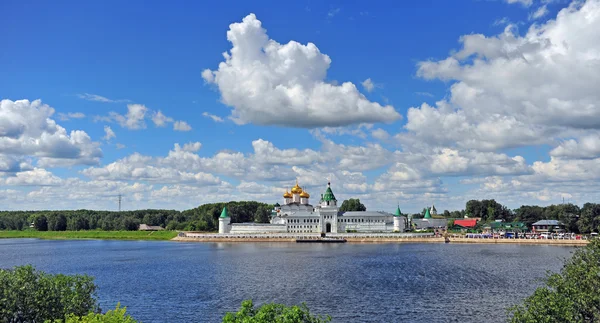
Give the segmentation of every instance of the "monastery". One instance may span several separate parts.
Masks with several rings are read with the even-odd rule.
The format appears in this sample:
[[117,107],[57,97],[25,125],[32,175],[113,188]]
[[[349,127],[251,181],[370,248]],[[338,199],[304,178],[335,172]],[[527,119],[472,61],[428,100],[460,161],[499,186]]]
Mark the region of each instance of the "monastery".
[[283,205],[276,204],[269,224],[247,223],[232,223],[225,207],[219,219],[219,233],[224,234],[233,233],[327,233],[366,232],[404,232],[410,227],[408,219],[402,215],[399,206],[394,213],[366,211],[355,211],[343,212],[339,211],[338,203],[329,182],[316,207],[309,203],[310,194],[303,189],[296,182],[295,186],[283,194]]

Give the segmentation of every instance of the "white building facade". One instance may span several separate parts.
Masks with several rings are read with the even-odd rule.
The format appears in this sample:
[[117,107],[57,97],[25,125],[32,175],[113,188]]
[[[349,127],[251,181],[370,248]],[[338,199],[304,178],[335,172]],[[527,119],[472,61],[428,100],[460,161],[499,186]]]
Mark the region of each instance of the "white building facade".
[[318,205],[314,206],[309,203],[310,195],[297,184],[283,195],[283,205],[276,204],[270,223],[271,224],[239,223],[230,224],[230,219],[225,208],[219,220],[219,233],[319,233],[374,232],[404,232],[408,227],[407,218],[402,216],[399,206],[394,214],[383,212],[361,211],[341,212],[329,182],[325,191],[320,197]]

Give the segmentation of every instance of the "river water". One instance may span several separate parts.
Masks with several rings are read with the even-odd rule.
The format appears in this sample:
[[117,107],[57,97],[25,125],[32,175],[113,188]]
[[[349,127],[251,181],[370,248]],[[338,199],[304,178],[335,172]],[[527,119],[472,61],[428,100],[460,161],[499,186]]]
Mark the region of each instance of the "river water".
[[498,322],[506,319],[506,309],[534,291],[548,270],[559,271],[565,258],[570,257],[574,247],[515,245],[456,244],[349,244],[239,243],[198,243],[131,241],[59,241],[28,239],[0,239],[0,269],[29,264],[50,273],[83,274],[94,275],[102,310],[112,309],[119,301],[134,318],[146,322],[219,322],[227,311],[236,311],[243,299],[252,299],[257,304],[268,302],[291,304],[305,302],[313,313],[331,314],[334,322]]

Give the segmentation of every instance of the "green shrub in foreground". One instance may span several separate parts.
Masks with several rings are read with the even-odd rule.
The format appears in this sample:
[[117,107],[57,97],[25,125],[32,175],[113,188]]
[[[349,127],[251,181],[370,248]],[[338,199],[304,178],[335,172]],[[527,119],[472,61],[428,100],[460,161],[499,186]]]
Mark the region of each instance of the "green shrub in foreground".
[[[109,310],[104,314],[100,314],[90,313],[87,315],[82,317],[78,317],[72,314],[67,316],[65,323],[138,323],[132,317],[126,314],[126,308],[120,308],[120,305],[118,304],[115,310]],[[54,323],[61,323],[58,321]]]
[[242,308],[236,313],[227,313],[223,319],[222,323],[322,323],[331,321],[331,316],[315,316],[311,315],[309,310],[305,304],[298,306],[287,306],[280,304],[265,304],[256,310],[251,300],[246,300],[242,302]]
[[593,240],[587,246],[577,250],[571,259],[567,261],[560,273],[549,275],[546,279],[546,286],[538,288],[533,294],[526,299],[522,305],[512,308],[512,322],[518,323],[559,322],[600,322],[600,240]]
[[35,270],[32,266],[28,265],[8,270],[0,269],[0,322],[43,322],[49,320],[63,319],[69,314],[84,316],[91,312],[100,311],[95,296],[96,287],[92,277],[80,275],[69,276],[60,274],[54,275]]

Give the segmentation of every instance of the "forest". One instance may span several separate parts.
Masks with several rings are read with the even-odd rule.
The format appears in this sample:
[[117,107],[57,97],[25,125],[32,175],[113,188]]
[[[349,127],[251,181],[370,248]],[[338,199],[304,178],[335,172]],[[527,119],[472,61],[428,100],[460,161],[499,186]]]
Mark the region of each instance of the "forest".
[[273,205],[252,201],[217,203],[205,204],[193,209],[183,211],[171,210],[158,210],[154,209],[116,212],[108,211],[85,210],[45,211],[0,211],[0,230],[22,230],[29,229],[32,222],[34,230],[43,231],[64,231],[97,230],[113,231],[126,230],[137,230],[140,223],[156,226],[161,226],[169,230],[202,231],[216,231],[218,227],[218,219],[224,206],[227,206],[232,222],[254,222],[265,223],[269,221]]

